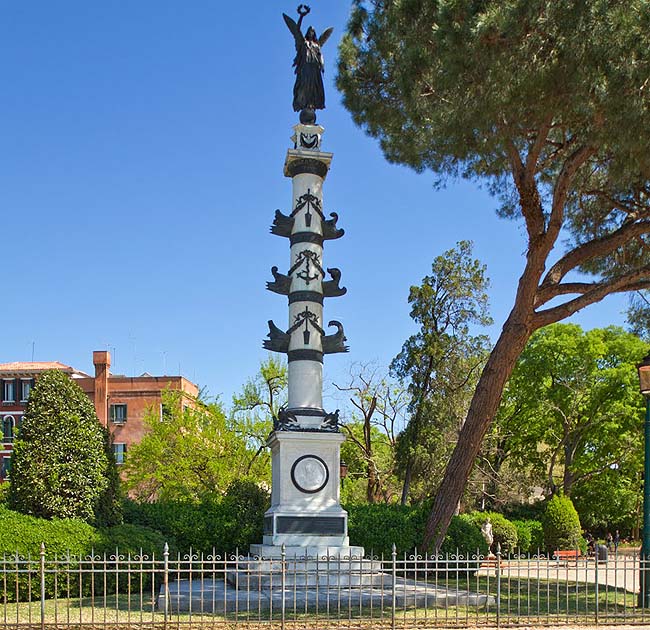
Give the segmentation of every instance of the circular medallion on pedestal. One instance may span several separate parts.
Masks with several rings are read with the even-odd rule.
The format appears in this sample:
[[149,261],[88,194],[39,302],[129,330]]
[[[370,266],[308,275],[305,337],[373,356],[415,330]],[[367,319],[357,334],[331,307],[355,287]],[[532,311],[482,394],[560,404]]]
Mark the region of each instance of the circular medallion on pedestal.
[[313,455],[305,455],[297,458],[291,469],[291,479],[296,488],[302,492],[307,493],[316,493],[320,491],[327,485],[329,478],[329,470],[324,460],[317,456]]

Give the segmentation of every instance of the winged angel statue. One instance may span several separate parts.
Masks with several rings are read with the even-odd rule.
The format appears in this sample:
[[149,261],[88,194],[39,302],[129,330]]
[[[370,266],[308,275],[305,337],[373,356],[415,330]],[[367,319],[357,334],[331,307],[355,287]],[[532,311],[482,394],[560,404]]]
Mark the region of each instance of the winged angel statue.
[[294,37],[296,49],[296,56],[293,63],[295,69],[296,79],[293,92],[293,110],[301,112],[301,123],[313,123],[316,119],[314,110],[325,108],[325,101],[322,75],[324,71],[324,64],[321,49],[330,36],[333,30],[331,27],[327,29],[318,38],[315,31],[311,25],[303,36],[301,29],[303,18],[311,11],[309,6],[301,4],[297,9],[299,16],[297,24],[292,18],[283,13],[284,20]]

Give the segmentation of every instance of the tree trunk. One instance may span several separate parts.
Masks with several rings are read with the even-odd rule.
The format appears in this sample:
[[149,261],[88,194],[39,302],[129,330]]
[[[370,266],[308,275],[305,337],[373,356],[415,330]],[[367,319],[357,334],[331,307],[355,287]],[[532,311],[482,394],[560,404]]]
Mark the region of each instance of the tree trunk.
[[433,541],[435,550],[439,550],[452,517],[462,496],[468,478],[481,447],[483,438],[497,412],[504,386],[533,331],[525,322],[523,317],[518,317],[513,309],[491,354],[482,373],[471,403],[467,418],[445,472],[443,480],[436,494],[433,506],[425,529],[424,548],[428,549]]
[[575,448],[571,445],[565,445],[565,457],[563,479],[563,492],[565,496],[570,497],[574,480],[574,475],[572,470]]

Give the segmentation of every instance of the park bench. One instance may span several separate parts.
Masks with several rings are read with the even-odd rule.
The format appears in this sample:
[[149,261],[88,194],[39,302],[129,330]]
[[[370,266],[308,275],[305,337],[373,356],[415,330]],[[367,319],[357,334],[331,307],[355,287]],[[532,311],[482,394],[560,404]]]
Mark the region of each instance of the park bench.
[[574,549],[572,550],[558,550],[554,551],[552,557],[557,560],[566,562],[571,561],[576,561],[576,562],[580,559],[584,558],[583,554],[578,550]]

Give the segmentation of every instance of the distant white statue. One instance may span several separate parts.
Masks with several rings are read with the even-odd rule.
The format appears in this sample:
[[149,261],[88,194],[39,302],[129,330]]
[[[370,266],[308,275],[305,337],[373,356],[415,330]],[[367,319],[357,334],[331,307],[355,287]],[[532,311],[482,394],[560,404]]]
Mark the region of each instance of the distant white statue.
[[488,551],[491,552],[491,548],[494,541],[493,530],[491,522],[489,517],[487,517],[486,520],[481,529],[482,534],[486,541],[488,546]]

